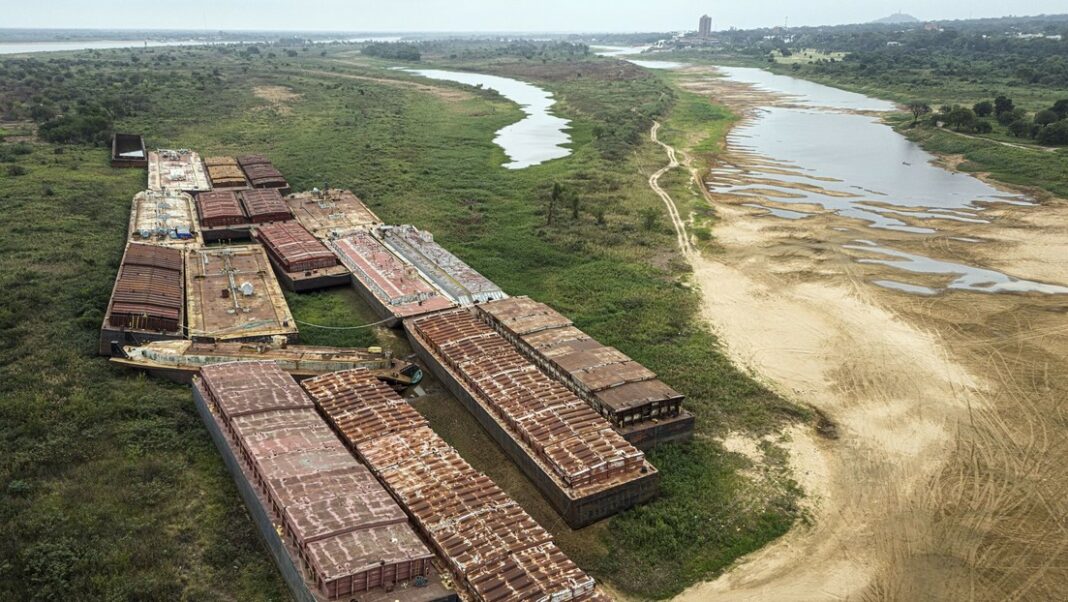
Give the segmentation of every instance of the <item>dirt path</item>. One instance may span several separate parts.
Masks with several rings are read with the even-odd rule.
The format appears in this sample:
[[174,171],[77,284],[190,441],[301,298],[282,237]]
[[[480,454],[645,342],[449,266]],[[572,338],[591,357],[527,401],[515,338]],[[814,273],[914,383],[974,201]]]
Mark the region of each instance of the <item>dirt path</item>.
[[[1068,586],[1068,438],[1064,435],[1067,416],[1068,301],[1061,296],[949,293],[924,298],[887,290],[868,283],[888,273],[889,267],[860,264],[842,245],[858,236],[856,225],[829,213],[797,221],[771,219],[734,201],[709,194],[699,169],[687,165],[721,218],[713,233],[724,252],[709,256],[688,252],[703,299],[703,313],[735,359],[785,396],[819,408],[838,424],[839,440],[818,439],[809,429],[792,429],[791,462],[809,497],[813,521],[745,559],[715,581],[699,584],[680,595],[680,600],[1030,600],[1061,599]],[[1010,207],[988,211],[992,224],[953,224],[938,238],[867,232],[865,236],[891,238],[895,246],[1008,270],[1022,277],[1068,282],[1068,263],[1049,259],[1068,256],[1068,203],[1053,200],[1039,211]],[[702,77],[698,89],[715,97],[717,84]],[[955,240],[976,235],[986,241],[981,246]],[[726,94],[740,99],[738,86],[727,84]]]
[[986,137],[982,137],[960,132],[947,128],[940,128],[944,131],[962,137],[985,142],[992,143],[1011,148],[1039,152],[1055,152],[1059,149],[1056,147],[1045,147],[1021,144],[1014,143],[996,140]]
[[679,213],[676,205],[670,195],[659,186],[659,178],[672,169],[679,167],[680,163],[677,159],[675,148],[660,141],[657,136],[658,131],[661,126],[659,122],[655,121],[649,133],[651,140],[664,148],[669,160],[669,164],[654,172],[649,178],[649,185],[664,202],[676,232],[678,246],[683,255],[688,258],[692,256],[694,252],[684,222]]

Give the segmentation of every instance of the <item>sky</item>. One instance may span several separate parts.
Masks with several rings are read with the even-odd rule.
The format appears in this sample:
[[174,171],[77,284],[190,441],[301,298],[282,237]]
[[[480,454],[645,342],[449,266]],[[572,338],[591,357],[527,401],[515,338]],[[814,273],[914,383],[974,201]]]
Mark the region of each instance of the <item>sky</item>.
[[906,12],[922,20],[969,18],[1068,12],[1066,0],[939,0],[683,0],[209,0],[182,0],[178,2],[140,2],[112,0],[0,0],[0,28],[71,28],[249,30],[398,31],[613,32],[696,30],[698,17],[706,12],[713,18],[713,29],[752,28],[788,24],[794,26],[867,22],[897,12]]

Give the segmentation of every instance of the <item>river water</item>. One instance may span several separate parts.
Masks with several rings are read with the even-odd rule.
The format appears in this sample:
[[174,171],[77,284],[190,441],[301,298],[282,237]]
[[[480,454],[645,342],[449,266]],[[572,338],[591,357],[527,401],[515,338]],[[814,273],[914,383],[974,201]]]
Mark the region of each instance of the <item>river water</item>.
[[[118,49],[131,48],[239,44],[247,44],[266,43],[268,40],[203,40],[192,39],[188,40],[92,40],[70,41],[14,42],[0,43],[0,55],[69,51]],[[332,40],[313,40],[318,43],[341,42],[396,41],[402,38],[394,36],[380,37],[351,38]]]
[[[729,79],[772,94],[776,98],[730,131],[726,144],[737,161],[712,168],[707,181],[709,190],[766,210],[773,219],[803,219],[812,215],[813,207],[849,219],[864,228],[892,230],[923,236],[940,235],[948,223],[971,223],[979,229],[989,221],[983,210],[995,204],[1031,204],[1026,197],[1001,191],[972,176],[936,165],[934,156],[881,122],[881,115],[897,108],[890,102],[754,68],[722,67],[718,69]],[[1068,294],[1068,287],[1022,279],[987,268],[939,260],[892,248],[863,238],[845,247],[862,255],[858,262],[883,265],[900,271],[902,278],[877,280],[872,283],[908,293],[927,295],[950,289],[978,292],[1033,292],[1051,294]],[[939,275],[944,283],[939,289],[908,281],[908,274]],[[784,210],[782,205],[797,205],[797,211]]]
[[553,115],[550,111],[555,102],[551,93],[534,85],[510,78],[476,73],[429,69],[405,69],[405,71],[433,79],[450,81],[493,90],[519,105],[525,114],[524,118],[497,131],[494,141],[503,150],[510,160],[502,166],[508,169],[521,169],[570,155],[572,151],[565,146],[572,141],[567,131],[570,121]]

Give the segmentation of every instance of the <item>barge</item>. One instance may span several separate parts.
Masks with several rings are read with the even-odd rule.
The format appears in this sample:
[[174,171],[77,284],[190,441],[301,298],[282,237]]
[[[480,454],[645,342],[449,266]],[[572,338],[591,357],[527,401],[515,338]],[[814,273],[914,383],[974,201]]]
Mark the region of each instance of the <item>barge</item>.
[[206,170],[197,152],[186,149],[160,149],[149,153],[148,158],[148,186],[150,190],[162,191],[168,189],[174,189],[189,192],[207,191],[211,189]]
[[235,188],[245,188],[249,186],[248,182],[236,159],[229,157],[217,157],[208,157],[204,159],[204,163],[207,170],[212,189]]
[[326,240],[340,237],[355,231],[364,230],[382,222],[352,191],[335,189],[325,190],[312,189],[312,191],[291,194],[286,197],[286,202],[295,219],[311,233],[318,238]]
[[183,253],[182,249],[130,242],[125,248],[101,330],[97,351],[102,355],[121,354],[121,346],[142,344],[153,341],[179,339],[184,337],[184,272]]
[[243,211],[236,191],[229,189],[202,192],[196,195],[196,204],[203,238],[205,242],[229,241],[249,238],[249,222]]
[[262,155],[245,155],[237,158],[238,163],[253,188],[272,188],[279,189],[283,194],[289,192],[289,185],[283,176],[273,165],[269,159]]
[[313,405],[293,379],[272,362],[238,362],[205,367],[192,386],[195,404],[275,562],[295,599],[301,602],[316,602],[359,599],[363,602],[458,602],[458,597],[436,565],[436,557],[413,529],[406,515],[365,466],[358,462],[314,409]]
[[296,379],[302,379],[337,371],[363,368],[390,386],[402,388],[418,384],[422,378],[422,371],[415,365],[395,357],[389,352],[377,347],[367,348],[351,348],[260,343],[223,342],[215,343],[200,343],[187,340],[170,340],[122,347],[122,354],[111,358],[112,362],[130,368],[145,370],[153,375],[186,384],[206,365],[238,361],[271,361]]
[[694,416],[682,408],[684,396],[657,378],[656,374],[613,347],[605,346],[574,326],[572,322],[549,306],[526,297],[515,297],[480,305],[476,311],[483,320],[516,346],[542,369],[566,385],[605,418],[631,443],[643,449],[648,449],[660,443],[692,439]]
[[343,441],[360,457],[407,512],[419,532],[428,540],[472,599],[478,602],[522,600],[587,602],[608,599],[588,576],[557,547],[552,536],[490,479],[470,466],[458,452],[430,429],[426,420],[398,395],[365,370],[358,369],[326,375],[303,381],[302,385]]
[[189,339],[205,342],[234,341],[257,342],[275,342],[281,336],[293,344],[297,341],[298,330],[278,282],[271,269],[270,263],[262,247],[258,245],[237,245],[190,249],[186,256],[186,284]]
[[170,246],[198,245],[202,242],[196,220],[193,198],[187,193],[177,189],[167,189],[162,191],[144,190],[133,197],[128,234],[128,239],[133,242]]
[[659,486],[659,473],[638,450],[614,430],[608,422],[568,388],[554,380],[523,355],[510,342],[474,315],[473,310],[462,308],[404,320],[404,325],[413,347],[430,371],[463,403],[495,441],[541,491],[572,528],[579,528],[656,497]]
[[351,274],[347,268],[342,265],[335,254],[296,221],[284,221],[253,227],[252,234],[253,238],[263,244],[275,272],[284,287],[292,291],[301,292],[349,284]]
[[254,189],[244,190],[239,193],[242,208],[248,221],[253,224],[259,224],[292,220],[293,216],[282,195],[278,189],[268,188],[264,189]]
[[498,286],[454,255],[435,242],[430,232],[420,230],[410,225],[391,226],[385,225],[375,228],[374,233],[381,238],[392,251],[416,267],[440,289],[444,291],[456,304],[464,306],[507,298],[508,296]]
[[148,166],[148,158],[143,137],[138,134],[114,133],[112,140],[112,146],[110,163],[111,167],[124,168],[143,168]]
[[351,282],[363,299],[371,306],[382,321],[393,327],[399,325],[402,319],[409,317],[453,307],[454,303],[438,289],[425,280],[415,267],[405,262],[386,247],[382,242],[367,231],[357,231],[327,243],[343,264],[352,274]]

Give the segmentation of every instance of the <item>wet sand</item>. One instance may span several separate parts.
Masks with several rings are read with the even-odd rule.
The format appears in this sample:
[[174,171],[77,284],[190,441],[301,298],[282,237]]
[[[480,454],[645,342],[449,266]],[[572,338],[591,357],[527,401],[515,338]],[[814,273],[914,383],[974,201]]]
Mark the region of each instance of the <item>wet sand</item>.
[[[1063,599],[1068,579],[1068,295],[944,291],[945,275],[910,275],[908,280],[942,292],[922,296],[877,286],[872,281],[901,279],[901,269],[856,261],[872,254],[851,247],[859,239],[942,260],[989,267],[1023,278],[1068,285],[1068,201],[1046,198],[1037,206],[998,205],[982,211],[983,223],[938,219],[938,233],[924,235],[874,228],[814,207],[707,194],[720,219],[713,232],[723,252],[691,256],[695,279],[704,297],[704,314],[735,359],[785,396],[821,410],[837,425],[838,439],[820,438],[812,428],[793,429],[790,443],[797,478],[808,494],[812,521],[742,561],[718,579],[695,586],[679,596],[684,600],[818,600]],[[704,68],[689,68],[683,85],[746,113],[768,96],[714,76]],[[803,219],[780,219],[743,203],[814,211]],[[734,165],[747,159],[728,154],[723,160]]]

